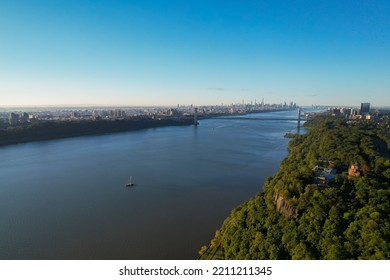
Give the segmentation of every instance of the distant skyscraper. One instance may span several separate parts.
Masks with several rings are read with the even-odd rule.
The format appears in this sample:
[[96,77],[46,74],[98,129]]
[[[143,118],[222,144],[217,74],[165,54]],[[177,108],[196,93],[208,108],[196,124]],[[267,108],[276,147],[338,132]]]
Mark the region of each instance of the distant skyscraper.
[[19,114],[14,114],[16,113],[11,112],[9,118],[9,124],[12,126],[14,126],[18,124],[19,118],[20,117]]
[[29,118],[29,116],[25,111],[20,117],[20,123],[27,123]]
[[369,114],[370,110],[370,103],[361,103],[361,107],[360,114],[362,115]]

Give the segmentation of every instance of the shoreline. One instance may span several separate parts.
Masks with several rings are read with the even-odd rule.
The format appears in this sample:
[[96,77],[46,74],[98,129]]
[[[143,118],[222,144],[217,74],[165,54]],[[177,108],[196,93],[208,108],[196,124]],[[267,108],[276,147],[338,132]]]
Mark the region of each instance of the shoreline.
[[134,131],[151,128],[155,128],[169,126],[183,126],[193,124],[193,119],[184,118],[182,119],[170,119],[154,120],[150,119],[144,120],[111,120],[107,121],[103,120],[97,121],[61,122],[44,122],[23,127],[17,127],[10,130],[0,130],[0,147],[11,145],[34,142],[70,138],[75,137],[100,135],[118,133],[123,132]]
[[[24,126],[18,126],[5,129],[0,129],[0,147],[31,142],[61,139],[74,137],[100,135],[116,133],[169,126],[181,126],[194,125],[194,118],[190,116],[189,117],[157,119],[128,119],[102,120],[62,121],[51,121],[41,122]],[[262,113],[269,113],[289,110],[255,110],[250,112],[232,114],[218,113],[201,116],[198,117],[198,120],[203,120],[226,116],[238,116]]]

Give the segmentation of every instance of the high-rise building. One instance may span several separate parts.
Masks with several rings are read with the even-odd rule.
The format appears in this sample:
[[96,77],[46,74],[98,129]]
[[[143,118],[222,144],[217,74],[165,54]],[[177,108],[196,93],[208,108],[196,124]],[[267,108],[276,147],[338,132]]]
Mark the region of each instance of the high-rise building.
[[29,116],[26,112],[22,112],[24,113],[20,116],[20,123],[24,123],[23,124],[28,122],[29,118]]
[[362,115],[369,114],[370,110],[370,103],[361,103],[361,107],[360,114]]
[[18,124],[19,118],[20,117],[19,114],[14,114],[16,113],[11,112],[9,118],[9,124],[12,126],[14,126]]

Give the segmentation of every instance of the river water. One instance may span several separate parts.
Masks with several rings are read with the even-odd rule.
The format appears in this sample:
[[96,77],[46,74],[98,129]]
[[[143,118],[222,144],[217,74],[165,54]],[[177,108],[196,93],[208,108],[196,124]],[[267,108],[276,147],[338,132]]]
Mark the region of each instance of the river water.
[[[13,145],[0,148],[0,259],[195,259],[200,246],[207,244],[233,208],[260,191],[265,178],[276,171],[280,162],[287,154],[287,140],[283,137],[286,132],[295,132],[297,121],[279,120],[274,121],[209,119],[200,121],[200,126],[166,127],[106,135],[81,137]],[[249,117],[265,117],[288,118],[296,116],[296,112],[287,111],[249,115]],[[135,184],[132,188],[125,186],[131,175]]]

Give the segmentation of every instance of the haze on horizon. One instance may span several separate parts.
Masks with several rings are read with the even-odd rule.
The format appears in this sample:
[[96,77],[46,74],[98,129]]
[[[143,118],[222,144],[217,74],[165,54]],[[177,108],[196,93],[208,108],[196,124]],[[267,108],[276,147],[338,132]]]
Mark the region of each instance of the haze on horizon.
[[0,1],[0,107],[13,106],[62,105],[135,106],[190,104],[198,105],[227,104],[264,99],[267,103],[294,102],[304,106],[314,104],[356,106],[362,102],[369,102],[374,106],[390,106],[390,2],[385,0],[371,1],[216,1],[181,1],[177,0],[157,1],[63,1],[17,1]]

